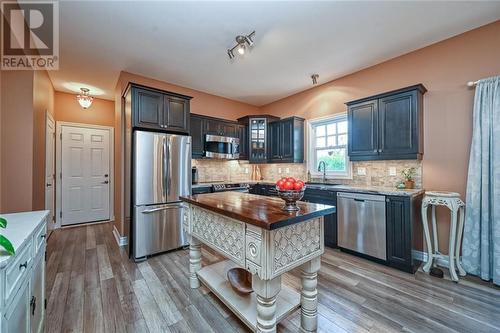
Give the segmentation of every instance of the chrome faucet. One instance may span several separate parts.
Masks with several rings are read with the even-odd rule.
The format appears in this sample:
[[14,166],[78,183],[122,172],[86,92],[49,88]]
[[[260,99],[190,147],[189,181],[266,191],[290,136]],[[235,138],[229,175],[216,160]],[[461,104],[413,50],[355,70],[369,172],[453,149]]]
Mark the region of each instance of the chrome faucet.
[[325,183],[326,183],[326,163],[324,161],[320,161],[318,165],[318,172],[322,171],[321,170],[321,166],[323,166],[323,178],[322,182]]

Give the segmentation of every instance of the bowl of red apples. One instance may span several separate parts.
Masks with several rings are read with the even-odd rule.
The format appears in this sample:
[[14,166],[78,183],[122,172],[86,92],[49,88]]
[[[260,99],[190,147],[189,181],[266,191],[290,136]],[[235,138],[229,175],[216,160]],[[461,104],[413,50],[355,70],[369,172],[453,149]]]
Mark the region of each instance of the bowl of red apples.
[[276,187],[278,195],[281,199],[285,201],[285,205],[282,210],[289,211],[298,211],[299,207],[295,204],[304,196],[305,184],[302,180],[291,177],[284,177],[276,182]]

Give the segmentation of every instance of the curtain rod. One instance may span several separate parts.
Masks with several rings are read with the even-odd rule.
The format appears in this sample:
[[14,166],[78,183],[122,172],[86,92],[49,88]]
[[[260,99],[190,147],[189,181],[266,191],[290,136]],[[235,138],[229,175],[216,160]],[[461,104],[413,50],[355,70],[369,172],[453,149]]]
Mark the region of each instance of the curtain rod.
[[477,85],[479,81],[469,81],[468,83],[467,81],[467,86],[472,87]]

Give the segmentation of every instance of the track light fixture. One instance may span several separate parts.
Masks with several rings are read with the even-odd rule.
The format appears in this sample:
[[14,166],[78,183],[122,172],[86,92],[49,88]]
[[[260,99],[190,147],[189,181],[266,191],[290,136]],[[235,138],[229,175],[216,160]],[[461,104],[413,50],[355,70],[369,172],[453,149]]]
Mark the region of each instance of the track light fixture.
[[317,81],[319,77],[319,75],[317,74],[312,74],[311,77],[313,85],[316,85],[318,82]]
[[232,48],[227,50],[227,53],[230,59],[232,59],[235,57],[234,50],[236,49],[240,55],[244,55],[248,46],[248,48],[253,47],[254,43],[253,39],[255,35],[255,30],[248,35],[245,36],[241,35],[236,36],[235,40],[237,44]]

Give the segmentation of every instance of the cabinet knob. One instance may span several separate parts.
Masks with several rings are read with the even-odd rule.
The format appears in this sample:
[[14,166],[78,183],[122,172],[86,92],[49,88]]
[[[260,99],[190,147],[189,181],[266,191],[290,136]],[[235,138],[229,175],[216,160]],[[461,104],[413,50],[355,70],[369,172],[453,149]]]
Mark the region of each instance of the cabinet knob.
[[376,149],[372,151],[375,153],[377,153],[379,151]]
[[383,150],[384,149],[379,149],[378,151],[380,154]]

